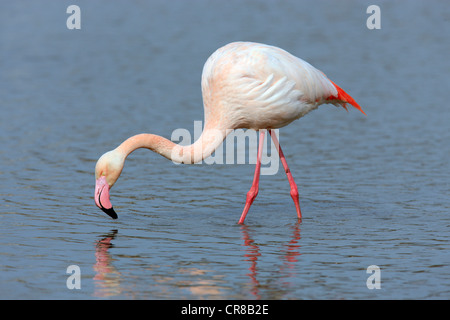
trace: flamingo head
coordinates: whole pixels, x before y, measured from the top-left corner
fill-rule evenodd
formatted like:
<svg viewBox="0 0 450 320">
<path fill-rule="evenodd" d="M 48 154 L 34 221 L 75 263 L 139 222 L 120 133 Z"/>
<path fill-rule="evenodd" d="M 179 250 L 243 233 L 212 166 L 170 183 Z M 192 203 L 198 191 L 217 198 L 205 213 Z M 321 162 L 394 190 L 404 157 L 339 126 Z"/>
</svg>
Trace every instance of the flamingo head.
<svg viewBox="0 0 450 320">
<path fill-rule="evenodd" d="M 95 169 L 95 175 L 96 183 L 94 196 L 96 205 L 103 211 L 114 219 L 117 219 L 117 215 L 112 206 L 110 199 L 110 190 L 121 174 L 124 164 L 125 158 L 121 153 L 115 150 L 112 150 L 102 155 L 97 162 Z"/>
</svg>

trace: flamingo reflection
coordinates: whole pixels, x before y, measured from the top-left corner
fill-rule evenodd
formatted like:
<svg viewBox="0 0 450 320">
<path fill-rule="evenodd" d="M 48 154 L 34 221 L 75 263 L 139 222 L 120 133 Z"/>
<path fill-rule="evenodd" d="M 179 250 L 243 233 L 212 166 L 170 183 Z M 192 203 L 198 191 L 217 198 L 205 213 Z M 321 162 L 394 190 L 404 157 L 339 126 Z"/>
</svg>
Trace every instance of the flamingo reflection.
<svg viewBox="0 0 450 320">
<path fill-rule="evenodd" d="M 111 263 L 113 260 L 108 251 L 114 245 L 110 242 L 115 238 L 118 230 L 113 230 L 101 239 L 97 241 L 95 254 L 96 262 L 93 267 L 96 274 L 93 279 L 95 283 L 95 290 L 93 295 L 96 297 L 108 297 L 118 295 L 120 294 L 122 290 L 120 285 L 121 279 L 121 275 Z"/>
<path fill-rule="evenodd" d="M 301 255 L 299 251 L 300 246 L 297 242 L 301 239 L 300 234 L 299 224 L 297 223 L 290 227 L 293 229 L 292 238 L 289 242 L 290 243 L 286 244 L 284 249 L 282 250 L 286 253 L 285 254 L 284 256 L 285 264 L 288 268 L 292 268 L 294 267 L 294 263 L 298 261 L 297 257 Z"/>
<path fill-rule="evenodd" d="M 261 298 L 259 294 L 259 282 L 256 277 L 257 273 L 257 268 L 256 270 L 258 258 L 261 255 L 259 246 L 255 244 L 253 239 L 250 238 L 247 225 L 242 225 L 241 229 L 242 229 L 243 236 L 244 242 L 244 246 L 246 246 L 246 254 L 244 254 L 245 260 L 251 262 L 250 268 L 249 266 L 250 273 L 247 274 L 251 280 L 252 287 L 250 291 L 257 299 Z"/>
<path fill-rule="evenodd" d="M 291 283 L 285 279 L 295 276 L 295 272 L 293 270 L 298 261 L 298 257 L 301 255 L 300 250 L 300 246 L 298 243 L 301 238 L 300 233 L 299 222 L 291 227 L 293 230 L 290 241 L 284 245 L 281 251 L 283 254 L 281 259 L 283 263 L 279 268 L 279 273 L 282 279 L 284 279 L 283 284 L 288 285 Z M 250 277 L 252 287 L 250 291 L 253 296 L 257 299 L 261 299 L 259 288 L 261 287 L 257 277 L 258 275 L 257 263 L 260 256 L 262 256 L 259 246 L 255 243 L 254 239 L 250 235 L 250 231 L 247 225 L 241 225 L 242 235 L 244 242 L 245 249 L 244 260 L 251 262 L 249 269 L 250 273 L 246 274 Z M 292 272 L 285 273 L 286 269 Z"/>
</svg>

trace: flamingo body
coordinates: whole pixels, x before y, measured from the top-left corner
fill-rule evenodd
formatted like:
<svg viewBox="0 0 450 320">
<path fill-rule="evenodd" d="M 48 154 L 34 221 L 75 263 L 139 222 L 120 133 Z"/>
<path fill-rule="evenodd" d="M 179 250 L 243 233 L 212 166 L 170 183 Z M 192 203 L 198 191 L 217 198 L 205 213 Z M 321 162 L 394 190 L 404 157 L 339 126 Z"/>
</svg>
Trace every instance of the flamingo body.
<svg viewBox="0 0 450 320">
<path fill-rule="evenodd" d="M 360 106 L 343 90 L 326 77 L 326 75 L 306 62 L 277 47 L 249 42 L 235 42 L 224 46 L 213 53 L 206 62 L 203 69 L 201 85 L 204 105 L 204 129 L 199 139 L 190 146 L 180 146 L 162 137 L 151 134 L 139 134 L 126 140 L 115 149 L 106 153 L 98 160 L 95 171 L 96 183 L 95 196 L 96 204 L 113 218 L 117 218 L 109 199 L 109 191 L 120 175 L 126 158 L 132 152 L 138 148 L 147 148 L 173 161 L 184 163 L 195 163 L 211 155 L 231 130 L 241 128 L 260 130 L 260 144 L 266 128 L 278 148 L 280 158 L 287 174 L 291 189 L 291 195 L 296 206 L 297 216 L 301 218 L 297 188 L 278 142 L 271 129 L 281 128 L 302 117 L 322 104 L 329 103 L 346 108 L 347 102 L 364 113 Z M 259 148 L 254 180 L 252 187 L 247 195 L 247 201 L 239 222 L 243 223 L 251 204 L 258 193 L 260 162 L 262 147 Z"/>
<path fill-rule="evenodd" d="M 247 128 L 256 130 L 280 128 L 303 116 L 325 102 L 330 103 L 344 103 L 350 101 L 344 100 L 338 100 L 338 88 L 323 73 L 306 62 L 277 47 L 262 44 L 245 42 L 235 42 L 222 47 L 212 54 L 205 64 L 202 76 L 202 88 L 206 123 L 216 120 L 228 129 Z"/>
</svg>

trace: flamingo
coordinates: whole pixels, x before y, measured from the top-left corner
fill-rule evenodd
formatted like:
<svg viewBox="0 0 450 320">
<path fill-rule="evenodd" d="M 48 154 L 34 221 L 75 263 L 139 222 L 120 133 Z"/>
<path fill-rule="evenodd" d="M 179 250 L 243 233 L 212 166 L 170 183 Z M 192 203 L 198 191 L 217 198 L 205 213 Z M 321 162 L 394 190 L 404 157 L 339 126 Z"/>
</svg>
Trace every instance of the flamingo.
<svg viewBox="0 0 450 320">
<path fill-rule="evenodd" d="M 320 71 L 308 63 L 278 47 L 252 42 L 233 42 L 218 49 L 208 58 L 203 68 L 201 84 L 204 107 L 204 127 L 200 136 L 193 144 L 186 146 L 178 145 L 167 139 L 157 135 L 144 133 L 135 135 L 122 142 L 118 147 L 102 155 L 96 163 L 95 172 L 95 199 L 96 205 L 115 220 L 117 216 L 110 201 L 110 190 L 120 176 L 125 160 L 130 153 L 139 148 L 147 148 L 177 163 L 192 164 L 209 157 L 223 141 L 232 129 L 251 129 L 259 131 L 259 142 L 255 172 L 252 185 L 246 196 L 246 202 L 238 223 L 243 224 L 249 210 L 258 193 L 260 172 L 264 137 L 267 130 L 277 149 L 290 186 L 290 194 L 294 202 L 298 219 L 302 219 L 298 189 L 277 138 L 273 130 L 283 127 L 302 117 L 322 104 L 330 103 L 337 107 L 341 106 L 347 110 L 347 103 L 364 113 L 355 100 Z"/>
</svg>

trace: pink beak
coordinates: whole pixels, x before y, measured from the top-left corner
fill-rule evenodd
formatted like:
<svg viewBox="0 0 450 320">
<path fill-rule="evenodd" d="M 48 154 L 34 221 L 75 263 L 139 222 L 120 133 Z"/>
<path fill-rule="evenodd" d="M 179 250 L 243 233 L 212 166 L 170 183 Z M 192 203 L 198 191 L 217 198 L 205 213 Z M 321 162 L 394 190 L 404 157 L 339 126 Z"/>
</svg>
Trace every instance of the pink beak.
<svg viewBox="0 0 450 320">
<path fill-rule="evenodd" d="M 95 196 L 95 202 L 98 207 L 107 214 L 114 219 L 117 219 L 118 217 L 112 206 L 111 202 L 110 201 L 109 186 L 107 182 L 106 183 L 106 178 L 105 176 L 101 176 L 96 180 L 95 193 L 94 198 Z"/>
</svg>

